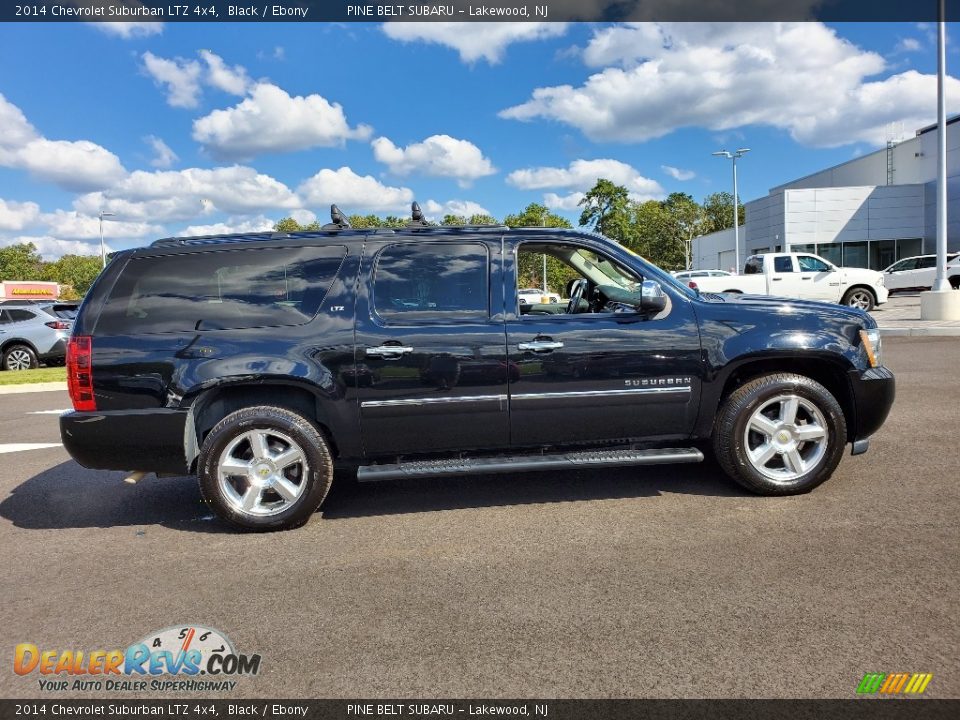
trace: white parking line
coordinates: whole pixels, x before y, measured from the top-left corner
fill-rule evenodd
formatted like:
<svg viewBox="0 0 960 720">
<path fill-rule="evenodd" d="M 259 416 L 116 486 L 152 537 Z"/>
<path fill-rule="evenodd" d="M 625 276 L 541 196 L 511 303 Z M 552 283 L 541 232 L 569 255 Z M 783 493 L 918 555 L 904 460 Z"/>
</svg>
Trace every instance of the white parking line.
<svg viewBox="0 0 960 720">
<path fill-rule="evenodd" d="M 40 449 L 45 449 L 57 447 L 61 447 L 62 443 L 6 443 L 4 444 L 0 444 L 0 454 L 22 451 Z"/>
<path fill-rule="evenodd" d="M 61 415 L 71 411 L 71 409 L 66 409 L 45 410 L 41 411 L 30 411 L 25 414 L 56 415 Z"/>
</svg>

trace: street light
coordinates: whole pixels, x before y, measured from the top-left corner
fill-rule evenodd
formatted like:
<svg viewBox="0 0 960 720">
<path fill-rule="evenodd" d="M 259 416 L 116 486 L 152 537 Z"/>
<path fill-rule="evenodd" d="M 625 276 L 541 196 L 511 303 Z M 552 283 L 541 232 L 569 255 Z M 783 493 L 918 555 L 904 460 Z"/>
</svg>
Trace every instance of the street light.
<svg viewBox="0 0 960 720">
<path fill-rule="evenodd" d="M 735 241 L 735 268 L 738 275 L 740 271 L 739 236 L 738 198 L 737 181 L 737 160 L 751 150 L 748 148 L 741 148 L 731 153 L 725 150 L 714 152 L 713 155 L 727 158 L 732 160 L 733 174 L 733 217 Z"/>
<path fill-rule="evenodd" d="M 103 230 L 103 217 L 110 217 L 114 216 L 114 213 L 101 211 L 100 209 L 99 216 L 100 243 L 102 266 L 106 268 L 106 258 L 104 241 Z"/>
</svg>

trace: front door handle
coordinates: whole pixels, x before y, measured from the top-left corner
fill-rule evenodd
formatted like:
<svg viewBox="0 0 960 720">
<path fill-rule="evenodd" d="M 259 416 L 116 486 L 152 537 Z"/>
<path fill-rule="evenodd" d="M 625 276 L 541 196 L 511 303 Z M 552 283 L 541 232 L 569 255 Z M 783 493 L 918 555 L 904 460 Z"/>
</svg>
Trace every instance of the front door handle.
<svg viewBox="0 0 960 720">
<path fill-rule="evenodd" d="M 378 357 L 386 359 L 395 359 L 413 352 L 414 348 L 408 346 L 396 345 L 383 345 L 375 347 L 368 347 L 365 351 L 366 356 L 371 357 Z"/>
<path fill-rule="evenodd" d="M 780 281 L 784 278 L 777 277 L 775 277 L 770 279 L 773 281 Z"/>
<path fill-rule="evenodd" d="M 522 351 L 543 352 L 549 352 L 554 350 L 563 348 L 564 346 L 563 342 L 558 341 L 554 341 L 550 339 L 542 339 L 518 344 L 518 349 Z"/>
</svg>

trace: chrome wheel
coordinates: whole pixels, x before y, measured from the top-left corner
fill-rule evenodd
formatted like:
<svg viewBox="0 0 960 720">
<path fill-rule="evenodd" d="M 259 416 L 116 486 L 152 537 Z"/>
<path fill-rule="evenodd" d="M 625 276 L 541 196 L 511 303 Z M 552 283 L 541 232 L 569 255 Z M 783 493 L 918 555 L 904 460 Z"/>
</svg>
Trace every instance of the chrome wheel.
<svg viewBox="0 0 960 720">
<path fill-rule="evenodd" d="M 747 450 L 748 461 L 756 471 L 777 484 L 790 484 L 815 468 L 825 456 L 828 443 L 827 424 L 821 411 L 809 400 L 794 394 L 783 394 L 766 401 L 752 413 L 744 433 L 744 444 Z"/>
<path fill-rule="evenodd" d="M 6 358 L 6 366 L 7 370 L 26 370 L 31 368 L 32 364 L 32 359 L 29 351 L 21 347 L 17 347 L 8 352 Z"/>
<path fill-rule="evenodd" d="M 219 458 L 217 468 L 218 485 L 227 502 L 237 511 L 247 515 L 262 517 L 275 515 L 288 509 L 300 499 L 307 486 L 306 478 L 309 472 L 306 456 L 302 448 L 286 434 L 272 429 L 254 429 L 239 435 L 226 446 Z"/>
<path fill-rule="evenodd" d="M 854 290 L 849 296 L 847 302 L 848 306 L 857 308 L 863 310 L 868 311 L 872 308 L 873 302 L 871 294 L 865 290 Z"/>
</svg>

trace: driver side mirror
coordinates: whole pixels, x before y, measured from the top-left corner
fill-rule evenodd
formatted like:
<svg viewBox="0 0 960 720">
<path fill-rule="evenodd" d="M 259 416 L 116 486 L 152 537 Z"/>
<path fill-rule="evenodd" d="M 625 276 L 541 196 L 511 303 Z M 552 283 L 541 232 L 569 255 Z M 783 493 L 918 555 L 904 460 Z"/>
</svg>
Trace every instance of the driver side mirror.
<svg viewBox="0 0 960 720">
<path fill-rule="evenodd" d="M 658 282 L 651 280 L 643 280 L 641 287 L 641 293 L 640 304 L 638 310 L 642 313 L 650 315 L 655 315 L 660 313 L 666 308 L 667 297 Z"/>
</svg>

